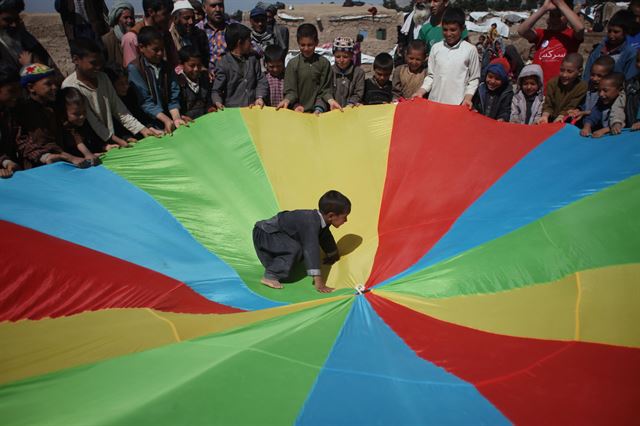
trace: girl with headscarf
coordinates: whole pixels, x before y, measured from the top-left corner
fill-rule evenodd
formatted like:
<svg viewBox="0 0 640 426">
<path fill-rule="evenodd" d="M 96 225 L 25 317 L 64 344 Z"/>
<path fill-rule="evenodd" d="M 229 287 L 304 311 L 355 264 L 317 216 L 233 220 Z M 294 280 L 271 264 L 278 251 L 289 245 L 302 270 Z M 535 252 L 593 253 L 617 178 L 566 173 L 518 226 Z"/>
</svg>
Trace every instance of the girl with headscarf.
<svg viewBox="0 0 640 426">
<path fill-rule="evenodd" d="M 108 19 L 111 30 L 101 38 L 104 44 L 108 63 L 116 64 L 121 67 L 123 66 L 123 53 L 121 43 L 122 36 L 135 24 L 134 9 L 131 3 L 121 0 L 117 0 L 114 4 L 108 15 Z"/>
</svg>

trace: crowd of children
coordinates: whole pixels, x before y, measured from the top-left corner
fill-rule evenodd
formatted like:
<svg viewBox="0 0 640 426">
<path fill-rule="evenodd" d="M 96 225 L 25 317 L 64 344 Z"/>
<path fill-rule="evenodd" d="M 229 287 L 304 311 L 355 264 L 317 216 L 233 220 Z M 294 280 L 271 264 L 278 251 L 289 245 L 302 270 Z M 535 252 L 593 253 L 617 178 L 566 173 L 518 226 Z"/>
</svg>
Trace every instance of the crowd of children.
<svg viewBox="0 0 640 426">
<path fill-rule="evenodd" d="M 315 114 L 363 105 L 375 105 L 425 97 L 434 102 L 464 106 L 494 120 L 531 125 L 566 121 L 581 127 L 581 135 L 595 137 L 619 133 L 625 128 L 640 130 L 640 53 L 630 40 L 638 34 L 640 19 L 629 10 L 620 11 L 609 20 L 605 39 L 593 49 L 584 66 L 582 56 L 568 48 L 556 64 L 523 64 L 503 54 L 504 47 L 493 49 L 488 61 L 467 39 L 464 11 L 441 0 L 432 0 L 431 19 L 403 49 L 400 63 L 388 53 L 376 54 L 369 79 L 359 65 L 362 37 L 337 37 L 333 42 L 334 65 L 315 51 L 319 43 L 318 31 L 312 23 L 300 24 L 295 35 L 300 53 L 287 62 L 288 42 L 273 21 L 274 11 L 257 6 L 250 14 L 250 27 L 225 19 L 223 0 L 206 0 L 198 8 L 197 1 L 143 0 L 145 17 L 139 24 L 121 23 L 110 39 L 122 40 L 117 61 L 105 64 L 105 58 L 114 56 L 97 39 L 78 37 L 69 43 L 75 71 L 60 83 L 61 74 L 49 64 L 25 62 L 20 69 L 8 62 L 0 65 L 0 177 L 9 177 L 17 170 L 65 160 L 81 168 L 99 164 L 99 156 L 109 149 L 127 147 L 142 137 L 167 135 L 203 115 L 229 107 L 266 106 Z M 561 34 L 570 35 L 571 44 L 582 36 L 564 0 L 548 0 L 523 26 L 522 35 L 534 43 L 531 56 L 535 57 Z M 15 17 L 24 7 L 23 0 L 0 1 L 0 16 Z M 550 13 L 549 29 L 532 31 L 531 25 L 545 13 Z M 114 24 L 124 12 L 129 19 L 134 7 L 125 2 L 117 2 Z M 204 21 L 196 28 L 195 10 L 202 10 Z M 11 28 L 0 28 L 1 32 L 11 35 Z M 35 56 L 19 55 L 23 62 Z"/>
</svg>

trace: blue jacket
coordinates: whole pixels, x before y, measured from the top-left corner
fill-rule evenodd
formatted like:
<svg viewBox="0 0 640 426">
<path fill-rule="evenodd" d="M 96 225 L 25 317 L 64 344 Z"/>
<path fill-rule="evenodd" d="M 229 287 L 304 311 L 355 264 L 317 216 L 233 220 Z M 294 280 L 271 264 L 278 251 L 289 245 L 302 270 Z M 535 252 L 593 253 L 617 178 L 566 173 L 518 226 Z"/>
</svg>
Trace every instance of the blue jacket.
<svg viewBox="0 0 640 426">
<path fill-rule="evenodd" d="M 635 77 L 638 71 L 635 65 L 636 54 L 636 50 L 627 39 L 622 46 L 620 55 L 615 62 L 614 72 L 619 72 L 625 74 L 625 80 Z M 590 77 L 590 71 L 592 66 L 596 59 L 603 55 L 602 50 L 605 44 L 606 37 L 601 43 L 597 45 L 589 56 L 587 63 L 584 69 L 583 80 L 588 81 Z"/>
<path fill-rule="evenodd" d="M 180 109 L 180 89 L 174 71 L 170 69 L 166 61 L 162 61 L 160 68 L 159 78 L 156 78 L 154 71 L 150 64 L 142 56 L 128 64 L 129 82 L 134 88 L 142 110 L 147 116 L 147 120 L 154 121 L 159 113 L 164 113 L 168 115 L 170 110 L 175 109 Z"/>
</svg>

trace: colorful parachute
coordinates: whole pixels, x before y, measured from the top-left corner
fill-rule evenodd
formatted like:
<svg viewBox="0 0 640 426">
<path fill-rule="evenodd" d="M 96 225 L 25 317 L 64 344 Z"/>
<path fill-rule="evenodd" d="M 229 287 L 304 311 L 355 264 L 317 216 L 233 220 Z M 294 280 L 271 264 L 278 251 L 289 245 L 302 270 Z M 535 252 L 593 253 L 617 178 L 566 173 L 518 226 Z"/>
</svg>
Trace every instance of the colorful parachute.
<svg viewBox="0 0 640 426">
<path fill-rule="evenodd" d="M 523 126 L 495 122 L 461 108 L 417 101 L 328 113 L 320 117 L 284 111 L 235 109 L 208 115 L 169 138 L 141 141 L 135 148 L 110 152 L 103 166 L 81 171 L 63 163 L 31 170 L 0 183 L 0 292 L 0 417 L 5 425 L 24 424 L 264 425 L 269 424 L 349 425 L 454 424 L 628 424 L 637 422 L 640 393 L 640 137 L 633 133 L 599 139 L 582 139 L 571 125 Z M 344 258 L 324 272 L 337 291 L 329 295 L 316 293 L 306 278 L 277 291 L 258 284 L 263 271 L 250 242 L 253 223 L 285 209 L 314 208 L 320 195 L 330 188 L 344 192 L 354 203 L 348 223 L 334 232 Z M 353 291 L 360 283 L 372 291 L 361 294 Z"/>
</svg>

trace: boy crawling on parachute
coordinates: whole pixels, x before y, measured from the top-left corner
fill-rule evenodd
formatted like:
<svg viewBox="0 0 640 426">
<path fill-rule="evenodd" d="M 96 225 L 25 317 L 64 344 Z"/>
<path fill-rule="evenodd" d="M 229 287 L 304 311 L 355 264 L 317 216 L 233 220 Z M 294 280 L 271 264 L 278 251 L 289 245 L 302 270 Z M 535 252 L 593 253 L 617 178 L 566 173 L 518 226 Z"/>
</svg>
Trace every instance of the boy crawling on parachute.
<svg viewBox="0 0 640 426">
<path fill-rule="evenodd" d="M 260 221 L 255 224 L 253 231 L 253 239 L 256 252 L 258 257 L 265 268 L 265 274 L 261 280 L 262 284 L 275 289 L 282 289 L 281 280 L 288 278 L 295 264 L 303 259 L 309 276 L 313 277 L 314 285 L 317 291 L 323 293 L 333 292 L 334 288 L 326 286 L 320 270 L 320 247 L 326 254 L 324 264 L 334 264 L 340 257 L 335 240 L 330 230 L 331 225 L 337 228 L 346 222 L 351 209 L 351 203 L 347 197 L 335 190 L 327 191 L 320 199 L 318 210 L 302 210 L 284 211 L 269 219 Z"/>
</svg>

